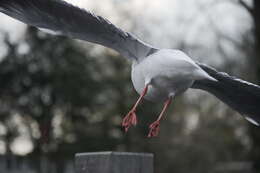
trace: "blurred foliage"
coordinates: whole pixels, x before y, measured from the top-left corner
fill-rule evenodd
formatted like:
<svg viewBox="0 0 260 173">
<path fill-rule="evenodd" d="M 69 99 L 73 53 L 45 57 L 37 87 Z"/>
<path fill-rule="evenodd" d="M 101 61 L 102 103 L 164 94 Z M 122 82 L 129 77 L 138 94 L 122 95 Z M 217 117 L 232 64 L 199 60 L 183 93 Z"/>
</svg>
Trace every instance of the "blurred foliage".
<svg viewBox="0 0 260 173">
<path fill-rule="evenodd" d="M 5 142 L 7 149 L 6 155 L 16 154 L 11 147 L 14 140 L 21 135 L 33 143 L 33 150 L 26 157 L 30 158 L 36 171 L 40 168 L 38 161 L 43 154 L 60 167 L 59 172 L 63 172 L 66 161 L 73 159 L 75 153 L 108 150 L 142 152 L 153 152 L 156 156 L 155 160 L 156 172 L 170 172 L 185 173 L 191 171 L 195 173 L 213 172 L 215 165 L 219 162 L 244 160 L 248 158 L 249 149 L 244 126 L 230 110 L 224 111 L 225 116 L 218 116 L 218 104 L 200 107 L 198 103 L 204 104 L 207 100 L 203 98 L 195 103 L 187 103 L 183 97 L 177 97 L 161 126 L 161 132 L 159 138 L 147 139 L 148 125 L 155 120 L 163 104 L 144 102 L 138 109 L 139 125 L 132 129 L 126 134 L 121 130 L 121 120 L 138 97 L 131 84 L 129 63 L 123 58 L 107 52 L 103 56 L 95 57 L 81 48 L 79 44 L 67 38 L 48 36 L 29 27 L 24 40 L 20 43 L 11 43 L 7 37 L 5 42 L 9 51 L 0 64 L 0 121 L 6 129 L 6 133 L 1 133 L 0 139 Z M 190 127 L 189 122 L 194 115 L 199 119 L 195 127 Z M 28 51 L 19 54 L 21 47 L 28 47 Z"/>
</svg>

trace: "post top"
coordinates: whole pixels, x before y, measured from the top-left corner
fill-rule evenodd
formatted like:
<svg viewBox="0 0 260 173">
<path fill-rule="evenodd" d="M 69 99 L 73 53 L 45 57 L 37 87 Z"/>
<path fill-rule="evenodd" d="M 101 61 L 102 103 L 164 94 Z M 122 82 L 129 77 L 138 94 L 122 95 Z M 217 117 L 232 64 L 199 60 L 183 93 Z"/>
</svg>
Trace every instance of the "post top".
<svg viewBox="0 0 260 173">
<path fill-rule="evenodd" d="M 76 153 L 75 157 L 76 155 L 76 157 L 83 156 L 99 155 L 118 155 L 118 156 L 122 155 L 126 156 L 124 155 L 135 156 L 142 156 L 149 157 L 153 157 L 153 154 L 151 153 L 143 153 L 127 152 L 122 152 L 108 151 L 105 151 L 101 152 L 94 152 L 80 153 Z"/>
</svg>

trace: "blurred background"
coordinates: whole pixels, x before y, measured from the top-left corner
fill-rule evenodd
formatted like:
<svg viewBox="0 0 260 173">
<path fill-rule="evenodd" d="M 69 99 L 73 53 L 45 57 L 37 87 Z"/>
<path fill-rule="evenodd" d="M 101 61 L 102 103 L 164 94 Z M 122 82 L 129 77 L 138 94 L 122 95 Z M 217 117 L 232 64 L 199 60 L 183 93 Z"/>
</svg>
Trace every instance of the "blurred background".
<svg viewBox="0 0 260 173">
<path fill-rule="evenodd" d="M 151 152 L 155 154 L 155 173 L 162 173 L 210 173 L 253 173 L 260 172 L 260 136 L 259 129 L 245 120 L 237 113 L 211 95 L 202 91 L 189 89 L 184 95 L 176 97 L 161 126 L 160 137 L 150 139 L 146 137 L 148 130 L 148 125 L 155 120 L 163 105 L 146 101 L 138 109 L 139 124 L 126 134 L 122 131 L 121 122 L 122 118 L 129 110 L 138 97 L 132 86 L 130 76 L 130 63 L 112 50 L 99 46 L 58 36 L 53 36 L 27 26 L 0 13 L 0 173 L 74 173 L 74 154 L 80 152 L 106 151 Z M 177 48 L 183 50 L 195 60 L 208 64 L 219 70 L 257 84 L 260 82 L 260 1 L 256 0 L 106 0 L 99 1 L 84 0 L 66 0 L 69 2 L 103 16 L 124 30 L 132 32 L 143 40 L 160 48 Z"/>
</svg>

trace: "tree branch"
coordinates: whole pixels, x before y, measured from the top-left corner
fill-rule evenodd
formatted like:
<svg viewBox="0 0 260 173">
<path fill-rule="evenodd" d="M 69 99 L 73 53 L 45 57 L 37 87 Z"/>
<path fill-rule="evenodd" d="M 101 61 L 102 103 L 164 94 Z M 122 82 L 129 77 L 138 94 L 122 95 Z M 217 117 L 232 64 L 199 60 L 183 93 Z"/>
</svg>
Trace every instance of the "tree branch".
<svg viewBox="0 0 260 173">
<path fill-rule="evenodd" d="M 252 8 L 243 0 L 238 0 L 238 3 L 244 7 L 252 16 L 253 14 L 254 13 Z"/>
</svg>

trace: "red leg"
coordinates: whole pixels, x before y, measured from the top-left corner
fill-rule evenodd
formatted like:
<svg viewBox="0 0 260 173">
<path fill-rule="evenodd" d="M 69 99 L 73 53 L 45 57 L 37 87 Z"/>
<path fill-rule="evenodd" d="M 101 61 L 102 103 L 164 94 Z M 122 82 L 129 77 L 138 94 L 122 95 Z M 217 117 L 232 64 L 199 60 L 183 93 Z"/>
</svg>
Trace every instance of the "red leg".
<svg viewBox="0 0 260 173">
<path fill-rule="evenodd" d="M 149 126 L 150 130 L 148 136 L 149 137 L 154 137 L 158 135 L 159 133 L 160 127 L 159 129 L 160 121 L 161 119 L 167 109 L 172 101 L 172 100 L 171 96 L 170 98 L 168 98 L 166 102 L 165 101 L 163 109 L 158 118 L 158 119 Z"/>
<path fill-rule="evenodd" d="M 136 125 L 137 124 L 136 109 L 137 107 L 143 99 L 143 98 L 146 94 L 148 90 L 148 86 L 150 85 L 146 85 L 146 86 L 141 94 L 139 98 L 133 107 L 130 111 L 124 118 L 122 122 L 122 125 L 126 132 L 127 132 L 129 128 L 133 125 Z"/>
</svg>

